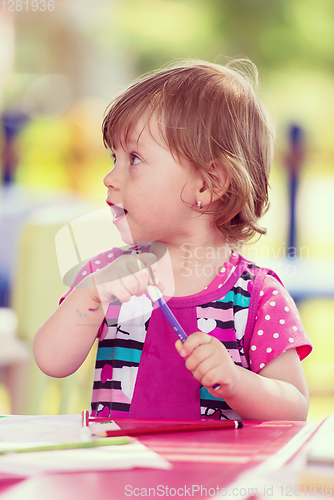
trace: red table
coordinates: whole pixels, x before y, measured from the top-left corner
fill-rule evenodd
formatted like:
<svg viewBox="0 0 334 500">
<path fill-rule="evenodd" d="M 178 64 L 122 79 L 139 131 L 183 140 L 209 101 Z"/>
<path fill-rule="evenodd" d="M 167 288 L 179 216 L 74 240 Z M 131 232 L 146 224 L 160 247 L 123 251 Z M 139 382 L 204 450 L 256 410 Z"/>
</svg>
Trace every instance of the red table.
<svg viewBox="0 0 334 500">
<path fill-rule="evenodd" d="M 309 424 L 302 422 L 289 422 L 285 421 L 265 422 L 246 421 L 241 429 L 227 429 L 140 436 L 140 441 L 172 463 L 173 468 L 169 470 L 151 469 L 137 469 L 113 471 L 53 474 L 25 479 L 15 479 L 0 475 L 0 496 L 7 500 L 61 500 L 116 499 L 150 497 L 161 498 L 170 497 L 211 498 L 216 494 L 222 497 L 235 496 L 232 492 L 233 483 L 239 474 L 250 468 L 258 465 L 278 451 Z M 147 425 L 148 421 L 117 420 L 117 423 L 122 427 Z"/>
</svg>

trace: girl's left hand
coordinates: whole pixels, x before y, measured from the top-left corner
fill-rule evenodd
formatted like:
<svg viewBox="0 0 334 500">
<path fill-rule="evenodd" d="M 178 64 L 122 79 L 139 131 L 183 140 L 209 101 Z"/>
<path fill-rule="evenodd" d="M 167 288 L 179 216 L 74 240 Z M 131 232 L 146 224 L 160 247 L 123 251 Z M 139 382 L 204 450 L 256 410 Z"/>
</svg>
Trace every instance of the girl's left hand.
<svg viewBox="0 0 334 500">
<path fill-rule="evenodd" d="M 202 332 L 195 332 L 189 336 L 183 345 L 179 339 L 175 344 L 176 349 L 185 360 L 186 367 L 201 384 L 208 389 L 213 396 L 219 398 L 227 398 L 232 396 L 238 392 L 239 372 L 238 368 L 234 363 L 224 344 L 214 337 Z M 220 386 L 216 389 L 212 389 L 215 384 Z"/>
</svg>

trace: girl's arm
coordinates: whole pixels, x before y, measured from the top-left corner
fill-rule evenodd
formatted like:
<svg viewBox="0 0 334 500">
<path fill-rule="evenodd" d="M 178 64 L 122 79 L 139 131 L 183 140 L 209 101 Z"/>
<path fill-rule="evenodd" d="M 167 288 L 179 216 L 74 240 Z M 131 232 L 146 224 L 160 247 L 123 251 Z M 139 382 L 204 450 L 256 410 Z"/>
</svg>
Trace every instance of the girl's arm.
<svg viewBox="0 0 334 500">
<path fill-rule="evenodd" d="M 240 378 L 239 380 L 238 389 L 235 394 L 228 398 L 227 403 L 237 411 L 242 413 L 244 419 L 279 420 L 306 420 L 309 406 L 309 399 L 308 390 L 303 370 L 296 349 L 290 349 L 271 361 L 261 370 L 257 374 L 239 367 Z M 249 402 L 249 407 L 245 406 L 240 399 L 245 398 Z M 245 397 L 248 392 L 248 398 Z"/>
<path fill-rule="evenodd" d="M 148 253 L 140 255 L 140 261 L 136 255 L 123 255 L 105 267 L 86 277 L 71 292 L 48 319 L 41 325 L 35 335 L 33 346 L 34 356 L 39 367 L 45 374 L 55 377 L 65 377 L 75 372 L 81 365 L 87 356 L 95 340 L 109 303 L 117 299 L 122 302 L 128 302 L 132 295 L 142 295 L 145 291 L 148 284 L 152 284 L 150 274 L 147 266 L 153 265 L 156 261 L 155 255 Z"/>
<path fill-rule="evenodd" d="M 239 366 L 235 365 L 224 345 L 217 339 L 202 332 L 196 332 L 188 337 L 183 345 L 180 341 L 176 341 L 176 348 L 186 361 L 186 366 L 200 383 L 207 388 L 212 395 L 218 398 L 224 398 L 227 404 L 244 419 L 265 420 L 306 420 L 308 411 L 308 391 L 302 367 L 296 349 L 291 349 L 281 354 L 267 364 L 260 372 L 256 373 Z M 219 384 L 219 388 L 215 390 L 211 388 L 215 384 Z"/>
<path fill-rule="evenodd" d="M 100 325 L 103 321 L 104 313 L 101 304 L 92 298 L 88 288 L 75 288 L 71 292 L 46 321 L 40 327 L 37 331 L 34 338 L 33 347 L 34 356 L 38 366 L 46 375 L 54 377 L 64 377 L 72 374 L 79 368 L 87 356 L 96 338 Z"/>
</svg>

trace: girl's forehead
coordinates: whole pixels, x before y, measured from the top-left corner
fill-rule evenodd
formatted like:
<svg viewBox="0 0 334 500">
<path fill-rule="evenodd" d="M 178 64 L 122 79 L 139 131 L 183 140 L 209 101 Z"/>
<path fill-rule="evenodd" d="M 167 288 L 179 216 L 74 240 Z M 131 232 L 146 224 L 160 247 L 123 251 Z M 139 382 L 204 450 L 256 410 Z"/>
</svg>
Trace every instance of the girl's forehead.
<svg viewBox="0 0 334 500">
<path fill-rule="evenodd" d="M 138 147 L 146 142 L 153 140 L 162 146 L 166 147 L 166 144 L 164 136 L 164 127 L 160 119 L 154 115 L 148 116 L 142 115 L 137 121 L 127 126 L 125 126 L 114 135 L 113 142 L 114 147 L 120 146 L 123 147 Z"/>
</svg>

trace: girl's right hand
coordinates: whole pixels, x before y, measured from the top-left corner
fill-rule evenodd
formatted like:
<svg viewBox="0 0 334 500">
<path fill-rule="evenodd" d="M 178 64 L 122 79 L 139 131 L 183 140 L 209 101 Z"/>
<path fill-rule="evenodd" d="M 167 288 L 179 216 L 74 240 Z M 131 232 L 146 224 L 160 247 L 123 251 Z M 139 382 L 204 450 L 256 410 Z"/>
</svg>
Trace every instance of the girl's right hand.
<svg viewBox="0 0 334 500">
<path fill-rule="evenodd" d="M 124 255 L 118 258 L 103 268 L 88 276 L 82 281 L 91 280 L 93 283 L 93 287 L 89 287 L 91 297 L 97 302 L 102 304 L 103 309 L 107 308 L 110 303 L 117 299 L 121 302 L 128 302 L 133 295 L 140 296 L 146 291 L 148 285 L 154 284 L 150 273 L 150 266 L 154 276 L 156 269 L 157 256 L 152 253 L 142 253 L 140 254 Z"/>
</svg>

